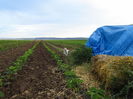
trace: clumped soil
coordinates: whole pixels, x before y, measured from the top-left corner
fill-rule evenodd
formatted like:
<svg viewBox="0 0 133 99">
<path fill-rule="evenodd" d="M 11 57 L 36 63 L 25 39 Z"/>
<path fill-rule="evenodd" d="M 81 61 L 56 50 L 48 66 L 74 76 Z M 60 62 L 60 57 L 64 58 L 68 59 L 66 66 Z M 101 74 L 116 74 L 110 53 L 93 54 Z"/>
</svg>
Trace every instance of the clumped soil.
<svg viewBox="0 0 133 99">
<path fill-rule="evenodd" d="M 62 74 L 58 71 L 56 63 L 43 45 L 40 43 L 37 47 L 24 66 L 22 70 L 17 73 L 14 77 L 14 79 L 10 81 L 11 83 L 3 88 L 3 90 L 5 93 L 5 98 L 2 99 L 83 99 L 78 95 L 74 93 L 74 92 L 67 88 L 66 87 L 66 83 Z"/>
<path fill-rule="evenodd" d="M 21 46 L 14 48 L 12 48 L 6 51 L 1 52 L 0 55 L 0 72 L 6 71 L 5 70 L 8 66 L 12 65 L 12 64 L 18 57 L 23 55 L 25 51 L 26 51 L 34 45 L 34 42 L 29 42 L 31 43 L 27 43 Z"/>
</svg>

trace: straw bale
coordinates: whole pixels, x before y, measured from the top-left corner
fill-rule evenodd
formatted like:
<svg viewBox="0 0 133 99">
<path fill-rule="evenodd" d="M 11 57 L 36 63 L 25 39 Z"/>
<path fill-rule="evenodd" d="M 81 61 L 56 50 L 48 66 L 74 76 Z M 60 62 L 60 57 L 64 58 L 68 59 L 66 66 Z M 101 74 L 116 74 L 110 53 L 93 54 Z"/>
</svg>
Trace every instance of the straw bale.
<svg viewBox="0 0 133 99">
<path fill-rule="evenodd" d="M 102 81 L 100 82 L 103 83 L 104 87 L 107 89 L 122 88 L 122 86 L 124 86 L 129 80 L 130 79 L 129 72 L 132 72 L 133 70 L 133 57 L 125 56 L 115 56 L 101 55 L 97 55 L 92 58 L 92 73 L 96 74 L 97 78 Z"/>
</svg>

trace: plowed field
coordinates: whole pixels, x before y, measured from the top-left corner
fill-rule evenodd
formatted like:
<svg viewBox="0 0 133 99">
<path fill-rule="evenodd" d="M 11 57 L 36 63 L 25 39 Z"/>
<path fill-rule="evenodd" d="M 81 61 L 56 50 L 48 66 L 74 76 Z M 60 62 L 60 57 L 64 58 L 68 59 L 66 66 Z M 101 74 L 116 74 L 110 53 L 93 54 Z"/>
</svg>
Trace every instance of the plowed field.
<svg viewBox="0 0 133 99">
<path fill-rule="evenodd" d="M 12 64 L 19 56 L 23 55 L 25 51 L 26 51 L 34 45 L 34 43 L 32 42 L 30 43 L 28 43 L 23 45 L 16 48 L 12 48 L 6 51 L 1 52 L 0 55 L 0 72 L 3 72 L 8 66 L 12 65 Z"/>
<path fill-rule="evenodd" d="M 23 67 L 23 69 L 16 74 L 14 75 L 14 79 L 11 80 L 9 84 L 3 87 L 2 90 L 5 94 L 5 97 L 2 99 L 83 99 L 79 97 L 81 96 L 76 95 L 74 92 L 73 93 L 70 89 L 66 88 L 66 84 L 63 76 L 61 72 L 58 71 L 56 63 L 53 59 L 50 54 L 42 44 L 41 42 L 36 48 L 32 55 L 29 58 L 27 62 Z"/>
</svg>

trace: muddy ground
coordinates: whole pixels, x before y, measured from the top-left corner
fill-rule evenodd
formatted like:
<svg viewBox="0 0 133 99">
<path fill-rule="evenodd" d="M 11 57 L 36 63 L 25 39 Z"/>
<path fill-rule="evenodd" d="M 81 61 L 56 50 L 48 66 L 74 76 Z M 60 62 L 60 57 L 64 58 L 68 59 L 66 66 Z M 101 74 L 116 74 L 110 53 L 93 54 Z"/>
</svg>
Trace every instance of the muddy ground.
<svg viewBox="0 0 133 99">
<path fill-rule="evenodd" d="M 66 88 L 66 83 L 62 74 L 58 71 L 56 63 L 48 52 L 44 47 L 42 44 L 39 44 L 24 66 L 22 70 L 17 73 L 14 77 L 14 80 L 10 81 L 12 83 L 7 86 L 4 87 L 3 90 L 5 93 L 5 98 L 2 99 L 82 99 L 81 96 L 78 95 L 73 92 L 69 89 Z"/>
<path fill-rule="evenodd" d="M 26 51 L 34 45 L 34 43 L 32 42 L 28 43 L 27 43 L 21 46 L 14 48 L 12 48 L 6 51 L 1 52 L 0 55 L 0 72 L 6 71 L 5 70 L 7 67 L 12 65 L 12 64 L 18 57 L 23 55 L 25 51 Z"/>
</svg>

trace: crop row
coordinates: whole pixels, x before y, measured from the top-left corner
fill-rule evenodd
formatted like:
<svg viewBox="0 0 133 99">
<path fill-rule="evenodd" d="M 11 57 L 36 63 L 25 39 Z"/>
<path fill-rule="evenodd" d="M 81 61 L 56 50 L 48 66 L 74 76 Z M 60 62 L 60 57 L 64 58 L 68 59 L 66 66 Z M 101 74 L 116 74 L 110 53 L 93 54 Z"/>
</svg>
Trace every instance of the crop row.
<svg viewBox="0 0 133 99">
<path fill-rule="evenodd" d="M 7 82 L 11 79 L 13 79 L 13 75 L 15 74 L 20 70 L 22 70 L 23 65 L 24 65 L 31 54 L 32 54 L 38 43 L 37 42 L 34 46 L 24 53 L 25 54 L 21 56 L 13 63 L 14 64 L 10 66 L 5 70 L 7 71 L 2 72 L 0 75 L 0 86 L 1 88 L 7 84 L 9 83 Z M 0 92 L 0 97 L 3 97 L 4 95 L 4 94 L 1 90 Z"/>
<path fill-rule="evenodd" d="M 64 76 L 65 75 L 67 87 L 70 88 L 75 91 L 78 92 L 80 91 L 81 87 L 80 85 L 82 84 L 83 80 L 80 80 L 72 70 L 71 66 L 70 66 L 67 64 L 63 63 L 63 61 L 59 56 L 58 54 L 57 54 L 46 45 L 44 43 L 44 45 L 48 51 L 50 54 L 51 52 L 52 57 L 56 60 L 58 67 L 58 68 L 62 73 L 63 71 Z"/>
</svg>

